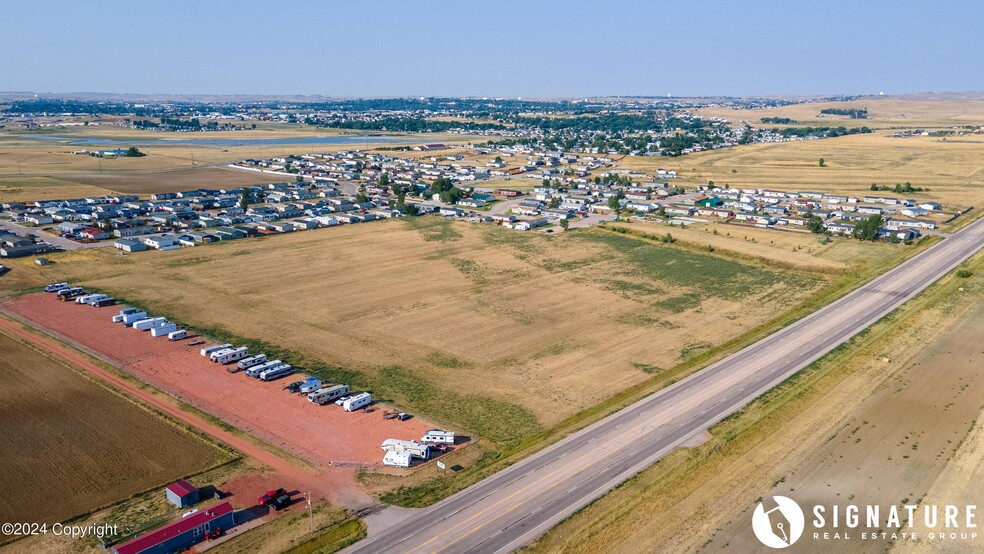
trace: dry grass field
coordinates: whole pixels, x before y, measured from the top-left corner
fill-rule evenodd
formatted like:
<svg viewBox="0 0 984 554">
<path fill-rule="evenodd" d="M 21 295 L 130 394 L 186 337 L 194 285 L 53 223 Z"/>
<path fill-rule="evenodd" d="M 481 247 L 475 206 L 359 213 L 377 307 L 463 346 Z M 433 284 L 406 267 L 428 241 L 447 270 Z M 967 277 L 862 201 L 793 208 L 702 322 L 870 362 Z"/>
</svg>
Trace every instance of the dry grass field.
<svg viewBox="0 0 984 554">
<path fill-rule="evenodd" d="M 505 443 L 555 422 L 774 318 L 811 296 L 825 281 L 817 275 L 786 271 L 604 232 L 583 232 L 552 236 L 424 217 L 220 244 L 175 251 L 122 256 L 105 249 L 55 255 L 44 279 L 65 279 L 103 289 L 197 327 L 219 326 L 237 335 L 259 338 L 332 364 L 357 371 L 386 398 Z M 30 272 L 28 263 L 14 268 Z"/>
<path fill-rule="evenodd" d="M 39 133 L 15 130 L 0 131 L 0 202 L 101 195 L 113 192 L 143 194 L 187 188 L 274 182 L 276 177 L 230 172 L 228 176 L 206 166 L 222 165 L 248 158 L 267 158 L 301 152 L 321 152 L 352 148 L 370 149 L 398 144 L 445 143 L 460 143 L 469 141 L 469 136 L 442 134 L 413 135 L 410 142 L 385 142 L 386 135 L 378 134 L 380 140 L 367 139 L 366 143 L 256 144 L 248 141 L 320 137 L 351 136 L 364 134 L 298 126 L 266 125 L 254 131 L 239 131 L 204 133 L 174 133 L 93 126 L 45 129 Z M 71 152 L 84 149 L 119 148 L 127 145 L 71 145 L 71 138 L 146 141 L 172 141 L 138 148 L 147 155 L 139 158 L 101 159 Z M 182 144 L 181 140 L 242 140 L 242 143 L 231 145 Z M 50 135 L 66 137 L 64 141 L 44 141 L 31 135 Z"/>
<path fill-rule="evenodd" d="M 682 227 L 647 221 L 633 221 L 629 223 L 610 223 L 605 226 L 616 228 L 623 228 L 634 232 L 660 236 L 669 233 L 680 243 L 700 249 L 713 248 L 715 252 L 751 259 L 803 271 L 823 273 L 866 272 L 896 265 L 908 251 L 906 247 L 885 243 L 865 243 L 849 238 L 834 237 L 825 245 L 818 236 L 808 232 L 788 231 L 737 225 L 724 225 L 712 223 L 695 223 Z"/>
<path fill-rule="evenodd" d="M 944 204 L 944 210 L 965 209 L 972 206 L 979 208 L 984 204 L 984 143 L 944 141 L 934 137 L 892 138 L 885 130 L 874 133 L 819 140 L 779 143 L 766 143 L 698 153 L 672 159 L 625 158 L 619 165 L 651 172 L 660 167 L 677 169 L 680 181 L 688 183 L 715 183 L 751 188 L 769 188 L 788 191 L 807 190 L 850 194 L 858 196 L 870 193 L 869 188 L 872 183 L 893 186 L 897 183 L 909 182 L 916 187 L 928 187 L 930 191 L 909 193 L 904 196 L 923 201 L 937 201 Z M 819 167 L 819 158 L 824 158 L 826 167 Z"/>
<path fill-rule="evenodd" d="M 724 118 L 734 122 L 747 121 L 753 126 L 780 127 L 784 125 L 762 124 L 760 119 L 770 117 L 781 117 L 793 119 L 792 126 L 837 126 L 854 127 L 867 126 L 871 128 L 931 128 L 970 125 L 978 126 L 984 124 L 984 101 L 967 99 L 927 100 L 903 99 L 886 97 L 864 99 L 845 102 L 822 102 L 797 104 L 775 108 L 735 110 L 728 108 L 704 108 L 694 111 L 701 115 Z M 868 115 L 867 119 L 851 119 L 847 116 L 833 115 L 819 113 L 824 108 L 858 109 L 867 108 Z"/>
<path fill-rule="evenodd" d="M 983 356 L 978 338 L 984 333 L 983 260 L 978 256 L 972 279 L 950 277 L 859 337 L 746 409 L 712 429 L 713 439 L 696 449 L 674 453 L 545 535 L 529 552 L 605 552 L 758 551 L 761 547 L 751 532 L 751 514 L 758 498 L 778 494 L 792 497 L 803 505 L 845 503 L 886 505 L 925 502 L 980 504 L 980 432 L 968 433 L 981 416 L 980 398 L 984 391 Z M 806 534 L 796 548 L 811 552 L 884 552 L 892 545 L 884 541 L 815 542 Z"/>
<path fill-rule="evenodd" d="M 0 372 L 4 385 L 0 391 L 0 484 L 8 501 L 0 505 L 0 521 L 53 523 L 100 507 L 177 478 L 200 471 L 226 459 L 227 454 L 145 409 L 77 373 L 67 366 L 0 332 Z"/>
</svg>

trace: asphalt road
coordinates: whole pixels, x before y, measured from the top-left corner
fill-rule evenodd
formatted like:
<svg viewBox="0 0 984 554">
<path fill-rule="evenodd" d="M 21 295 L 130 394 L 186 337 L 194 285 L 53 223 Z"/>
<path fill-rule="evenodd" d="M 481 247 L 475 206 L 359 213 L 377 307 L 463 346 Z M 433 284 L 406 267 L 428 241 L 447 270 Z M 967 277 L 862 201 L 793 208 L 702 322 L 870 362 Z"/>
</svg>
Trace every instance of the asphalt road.
<svg viewBox="0 0 984 554">
<path fill-rule="evenodd" d="M 0 229 L 5 229 L 20 235 L 25 235 L 32 234 L 38 237 L 42 241 L 67 251 L 81 249 L 111 246 L 112 242 L 81 243 L 58 236 L 43 232 L 40 228 L 24 226 L 13 222 L 0 220 Z"/>
<path fill-rule="evenodd" d="M 412 552 L 496 553 L 512 551 L 530 542 L 580 508 L 642 470 L 681 445 L 693 440 L 707 429 L 883 317 L 948 272 L 984 246 L 984 218 L 828 306 L 750 346 L 570 436 L 431 507 L 416 512 L 400 522 L 375 533 L 371 527 L 369 537 L 346 550 L 351 553 Z"/>
</svg>

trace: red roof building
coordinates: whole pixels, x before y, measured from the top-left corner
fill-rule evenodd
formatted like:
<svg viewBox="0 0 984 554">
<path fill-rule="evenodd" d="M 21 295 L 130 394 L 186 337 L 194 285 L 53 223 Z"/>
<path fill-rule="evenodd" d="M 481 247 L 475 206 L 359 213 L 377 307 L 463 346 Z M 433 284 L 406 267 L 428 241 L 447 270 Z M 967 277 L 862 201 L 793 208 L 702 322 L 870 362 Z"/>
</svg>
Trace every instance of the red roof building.
<svg viewBox="0 0 984 554">
<path fill-rule="evenodd" d="M 223 503 L 201 510 L 149 533 L 113 547 L 113 554 L 139 554 L 143 553 L 166 554 L 183 550 L 203 540 L 211 533 L 218 531 L 223 531 L 234 526 L 234 509 L 228 501 Z"/>
</svg>

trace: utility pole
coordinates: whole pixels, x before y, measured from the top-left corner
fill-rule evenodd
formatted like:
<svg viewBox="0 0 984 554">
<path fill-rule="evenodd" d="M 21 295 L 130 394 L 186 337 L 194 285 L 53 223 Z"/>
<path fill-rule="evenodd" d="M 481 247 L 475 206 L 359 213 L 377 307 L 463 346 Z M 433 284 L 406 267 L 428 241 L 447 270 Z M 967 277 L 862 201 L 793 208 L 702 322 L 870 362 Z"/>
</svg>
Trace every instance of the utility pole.
<svg viewBox="0 0 984 554">
<path fill-rule="evenodd" d="M 314 533 L 313 512 L 311 497 L 311 492 L 308 492 L 304 494 L 307 499 L 307 507 L 309 512 L 310 530 L 312 534 Z"/>
</svg>

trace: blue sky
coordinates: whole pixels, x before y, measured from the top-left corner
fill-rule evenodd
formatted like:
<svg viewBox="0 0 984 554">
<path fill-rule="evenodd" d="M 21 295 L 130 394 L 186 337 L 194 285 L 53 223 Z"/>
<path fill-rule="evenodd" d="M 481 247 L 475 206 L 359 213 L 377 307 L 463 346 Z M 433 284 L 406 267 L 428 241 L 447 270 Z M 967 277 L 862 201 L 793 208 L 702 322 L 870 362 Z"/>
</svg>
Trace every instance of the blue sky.
<svg viewBox="0 0 984 554">
<path fill-rule="evenodd" d="M 845 1 L 685 1 L 616 2 L 569 0 L 564 2 L 502 1 L 251 1 L 38 1 L 8 2 L 4 7 L 4 32 L 0 34 L 0 89 L 17 91 L 224 94 L 320 94 L 330 96 L 488 96 L 565 97 L 623 95 L 730 95 L 876 93 L 984 90 L 984 50 L 979 32 L 984 13 L 983 2 Z"/>
</svg>

